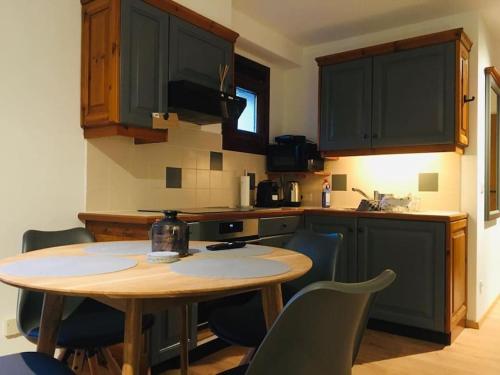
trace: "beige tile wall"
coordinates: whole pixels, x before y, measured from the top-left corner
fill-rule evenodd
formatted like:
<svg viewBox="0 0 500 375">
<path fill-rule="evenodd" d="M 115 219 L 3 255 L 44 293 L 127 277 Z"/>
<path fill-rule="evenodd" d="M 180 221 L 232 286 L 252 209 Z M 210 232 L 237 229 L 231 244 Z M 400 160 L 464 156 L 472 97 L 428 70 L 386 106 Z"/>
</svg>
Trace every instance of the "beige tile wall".
<svg viewBox="0 0 500 375">
<path fill-rule="evenodd" d="M 222 138 L 220 133 L 206 131 L 196 125 L 182 123 L 178 128 L 169 129 L 169 141 L 165 143 L 141 145 L 134 145 L 133 140 L 123 137 L 114 137 L 90 140 L 87 143 L 87 164 L 86 207 L 87 211 L 134 210 L 142 208 L 180 208 L 218 206 L 234 206 L 239 204 L 239 177 L 245 170 L 256 173 L 257 181 L 265 178 L 265 156 L 222 150 Z M 165 167 L 182 167 L 182 189 L 166 189 L 165 184 Z M 224 152 L 223 171 L 210 171 L 210 151 Z"/>
<path fill-rule="evenodd" d="M 461 160 L 460 155 L 453 153 L 427 153 L 425 154 L 382 155 L 373 156 L 343 157 L 336 161 L 327 161 L 325 169 L 335 174 L 347 174 L 347 191 L 333 191 L 331 198 L 333 207 L 356 207 L 362 197 L 357 193 L 351 191 L 352 187 L 360 188 L 371 196 L 376 189 L 381 193 L 392 193 L 398 195 L 406 195 L 410 193 L 421 198 L 420 210 L 460 210 L 460 180 Z M 321 190 L 323 177 L 310 175 L 300 180 L 305 205 L 321 205 Z M 439 186 L 437 192 L 418 192 L 418 173 L 439 173 Z"/>
</svg>

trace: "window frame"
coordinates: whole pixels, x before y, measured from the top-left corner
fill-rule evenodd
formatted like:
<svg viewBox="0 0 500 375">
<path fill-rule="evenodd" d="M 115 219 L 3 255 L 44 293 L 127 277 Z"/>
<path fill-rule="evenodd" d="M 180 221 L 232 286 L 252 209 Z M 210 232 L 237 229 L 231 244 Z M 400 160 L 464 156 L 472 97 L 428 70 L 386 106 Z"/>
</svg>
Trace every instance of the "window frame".
<svg viewBox="0 0 500 375">
<path fill-rule="evenodd" d="M 223 149 L 227 150 L 258 154 L 266 154 L 267 146 L 269 143 L 269 118 L 270 96 L 270 68 L 235 53 L 234 58 L 234 82 L 235 92 L 237 87 L 251 91 L 257 94 L 257 132 L 255 133 L 237 129 L 237 121 L 227 120 L 222 124 L 223 144 Z"/>
</svg>

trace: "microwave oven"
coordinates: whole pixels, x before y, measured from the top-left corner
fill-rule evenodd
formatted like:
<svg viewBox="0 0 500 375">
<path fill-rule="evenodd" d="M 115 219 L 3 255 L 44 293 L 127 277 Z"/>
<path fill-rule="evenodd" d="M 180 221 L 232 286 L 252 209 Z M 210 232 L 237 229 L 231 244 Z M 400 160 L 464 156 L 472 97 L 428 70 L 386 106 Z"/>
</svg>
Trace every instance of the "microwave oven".
<svg viewBox="0 0 500 375">
<path fill-rule="evenodd" d="M 305 142 L 301 143 L 292 143 L 272 144 L 268 146 L 266 159 L 267 171 L 272 172 L 295 172 L 318 171 L 322 171 L 324 168 L 324 160 L 320 155 L 317 149 L 317 145 L 313 143 Z"/>
</svg>

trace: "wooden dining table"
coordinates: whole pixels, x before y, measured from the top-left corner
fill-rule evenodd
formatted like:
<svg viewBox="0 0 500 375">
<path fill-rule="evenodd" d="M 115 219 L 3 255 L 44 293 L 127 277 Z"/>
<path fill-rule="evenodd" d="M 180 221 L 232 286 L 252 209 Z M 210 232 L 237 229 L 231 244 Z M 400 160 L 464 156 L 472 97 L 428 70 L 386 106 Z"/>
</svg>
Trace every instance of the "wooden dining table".
<svg viewBox="0 0 500 375">
<path fill-rule="evenodd" d="M 181 374 L 186 375 L 188 371 L 188 306 L 193 303 L 227 296 L 254 290 L 261 290 L 264 313 L 268 329 L 281 312 L 283 305 L 281 290 L 281 283 L 295 279 L 305 274 L 312 267 L 312 261 L 306 256 L 296 252 L 280 248 L 270 248 L 268 252 L 254 258 L 278 261 L 288 265 L 288 271 L 270 276 L 244 278 L 208 277 L 191 276 L 175 272 L 171 269 L 173 264 L 154 264 L 147 261 L 146 255 L 129 255 L 125 257 L 137 260 L 137 266 L 121 271 L 94 275 L 57 277 L 43 276 L 17 276 L 1 271 L 2 266 L 28 259 L 42 259 L 46 257 L 54 257 L 76 256 L 87 257 L 96 256 L 85 251 L 87 244 L 79 244 L 44 249 L 7 258 L 0 260 L 0 281 L 16 287 L 44 293 L 44 297 L 37 351 L 54 356 L 65 296 L 89 297 L 113 307 L 125 313 L 125 318 L 122 374 L 133 375 L 138 374 L 142 341 L 142 314 L 152 313 L 178 307 L 182 317 L 180 340 L 181 348 L 180 352 Z M 204 253 L 196 253 L 185 258 L 181 258 L 180 262 L 187 262 L 199 259 L 208 254 Z M 190 248 L 204 248 L 210 242 L 190 241 Z"/>
</svg>

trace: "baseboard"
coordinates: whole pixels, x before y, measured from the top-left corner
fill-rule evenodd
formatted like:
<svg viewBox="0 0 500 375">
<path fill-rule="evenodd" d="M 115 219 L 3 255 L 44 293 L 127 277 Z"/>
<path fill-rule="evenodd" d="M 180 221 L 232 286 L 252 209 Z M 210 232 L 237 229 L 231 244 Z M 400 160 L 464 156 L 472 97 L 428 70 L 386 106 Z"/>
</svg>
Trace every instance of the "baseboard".
<svg viewBox="0 0 500 375">
<path fill-rule="evenodd" d="M 496 304 L 500 302 L 500 293 L 491 304 L 481 318 L 477 321 L 467 319 L 465 324 L 466 328 L 479 329 L 481 327 L 485 320 L 491 312 L 492 310 L 496 305 Z"/>
</svg>

